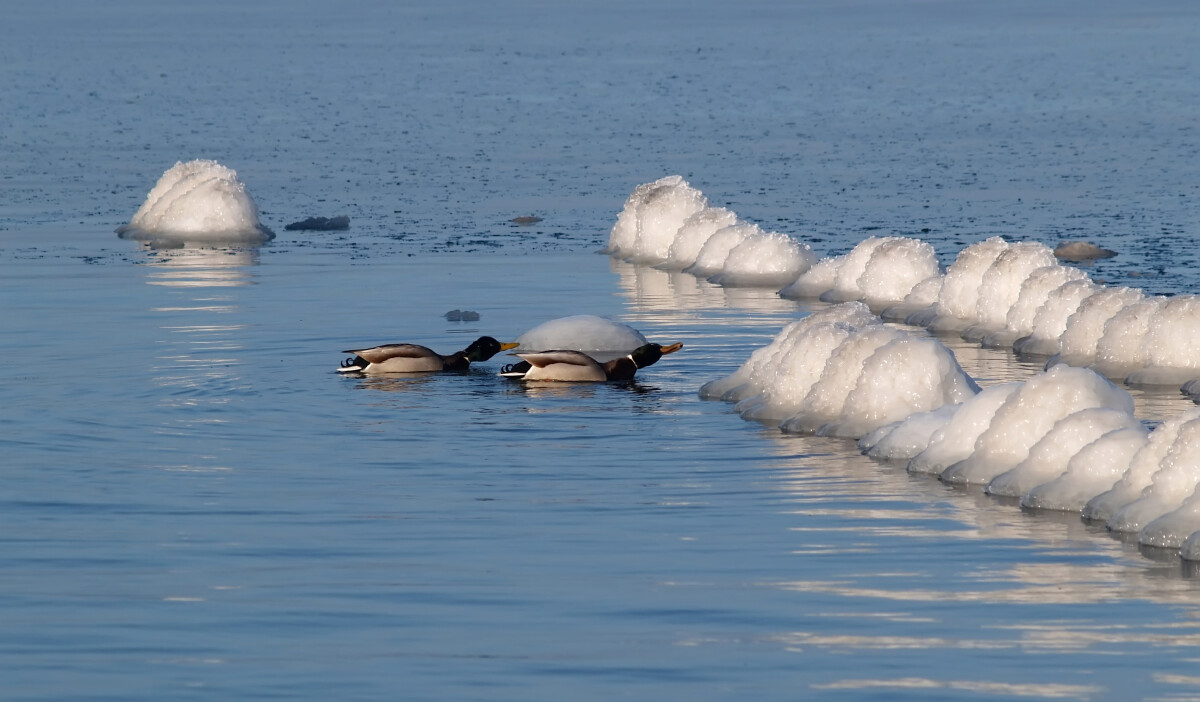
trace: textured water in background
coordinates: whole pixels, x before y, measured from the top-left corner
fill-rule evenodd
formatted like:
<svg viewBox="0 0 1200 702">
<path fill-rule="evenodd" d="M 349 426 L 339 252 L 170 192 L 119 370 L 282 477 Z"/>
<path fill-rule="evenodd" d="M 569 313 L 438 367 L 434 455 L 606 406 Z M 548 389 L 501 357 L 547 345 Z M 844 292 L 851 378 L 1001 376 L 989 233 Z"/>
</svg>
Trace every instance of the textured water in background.
<svg viewBox="0 0 1200 702">
<path fill-rule="evenodd" d="M 1122 543 L 1072 517 L 1025 513 L 1013 505 L 869 461 L 842 440 L 784 436 L 695 397 L 699 383 L 726 374 L 805 308 L 766 291 L 730 290 L 593 256 L 632 186 L 675 171 L 744 217 L 809 240 L 819 254 L 842 252 L 872 232 L 922 235 L 945 257 L 985 235 L 1086 238 L 1122 253 L 1090 273 L 1156 291 L 1197 290 L 1197 13 L 1190 4 L 836 3 L 560 7 L 550 3 L 408 5 L 75 3 L 15 7 L 6 12 L 0 62 L 5 127 L 0 132 L 0 457 L 0 696 L 16 699 L 798 699 L 1184 698 L 1199 692 L 1200 590 L 1176 560 Z M 548 318 L 579 313 L 607 314 L 684 348 L 628 386 L 523 388 L 492 376 L 500 359 L 462 376 L 354 379 L 334 375 L 339 349 L 390 340 L 460 348 L 482 332 L 509 338 Z M 151 250 L 113 235 L 175 160 L 210 157 L 236 169 L 280 238 L 261 249 Z M 986 383 L 1028 376 L 1036 367 L 965 344 L 954 348 L 966 370 Z M 1151 422 L 1192 405 L 1177 394 L 1136 392 L 1139 415 Z M 353 226 L 341 233 L 283 232 L 287 221 L 347 213 Z M 479 323 L 449 323 L 439 315 L 453 307 L 480 310 Z M 522 228 L 507 220 L 530 213 L 544 221 Z"/>
</svg>

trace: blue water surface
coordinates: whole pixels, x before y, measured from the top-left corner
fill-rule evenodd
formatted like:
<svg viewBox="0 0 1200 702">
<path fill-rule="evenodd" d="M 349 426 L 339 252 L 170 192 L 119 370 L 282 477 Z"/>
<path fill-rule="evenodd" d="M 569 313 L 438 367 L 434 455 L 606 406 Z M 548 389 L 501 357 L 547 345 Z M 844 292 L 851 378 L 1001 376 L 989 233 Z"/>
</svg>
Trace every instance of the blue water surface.
<svg viewBox="0 0 1200 702">
<path fill-rule="evenodd" d="M 1187 2 L 712 3 L 117 2 L 20 3 L 6 10 L 0 45 L 0 174 L 0 665 L 0 698 L 19 700 L 307 699 L 503 700 L 726 699 L 1189 699 L 1200 695 L 1200 585 L 1172 553 L 1143 552 L 1070 515 L 1044 515 L 864 458 L 847 440 L 784 435 L 697 397 L 699 384 L 729 373 L 807 307 L 763 290 L 734 290 L 594 255 L 634 185 L 679 172 L 717 203 L 831 255 L 877 232 L 925 237 L 948 263 L 961 247 L 992 234 L 1047 242 L 1081 237 L 1121 253 L 1087 270 L 1094 277 L 1158 292 L 1200 292 L 1196 263 L 1200 9 Z M 462 374 L 354 379 L 335 373 L 342 349 L 403 340 L 453 351 L 485 332 L 506 341 L 546 319 L 581 313 L 606 315 L 685 348 L 624 385 L 526 386 L 495 376 L 502 356 Z M 236 169 L 279 238 L 262 248 L 154 249 L 115 237 L 164 169 L 190 158 L 212 158 Z M 965 344 L 952 346 L 965 369 L 984 384 L 1030 376 L 1038 366 Z M 1194 405 L 1175 392 L 1135 391 L 1139 414 L 1150 423 Z M 348 213 L 347 232 L 284 232 L 288 221 Z M 447 322 L 446 310 L 477 309 L 479 322 Z"/>
</svg>

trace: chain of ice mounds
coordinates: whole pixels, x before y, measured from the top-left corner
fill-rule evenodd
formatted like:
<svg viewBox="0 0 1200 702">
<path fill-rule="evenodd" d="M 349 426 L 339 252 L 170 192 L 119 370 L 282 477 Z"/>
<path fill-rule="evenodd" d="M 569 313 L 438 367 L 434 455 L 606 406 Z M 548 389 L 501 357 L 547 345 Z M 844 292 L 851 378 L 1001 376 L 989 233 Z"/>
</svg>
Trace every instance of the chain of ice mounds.
<svg viewBox="0 0 1200 702">
<path fill-rule="evenodd" d="M 931 244 L 908 237 L 869 237 L 844 255 L 818 259 L 809 246 L 785 235 L 761 230 L 724 208 L 709 207 L 705 196 L 676 175 L 636 187 L 618 216 L 605 252 L 632 262 L 691 273 L 723 286 L 777 286 L 785 299 L 817 298 L 826 302 L 863 301 L 889 321 L 897 321 L 943 333 L 956 333 L 991 348 L 1012 348 L 1021 355 L 1049 357 L 1049 363 L 1092 367 L 1106 376 L 1134 385 L 1174 385 L 1193 397 L 1200 396 L 1200 296 L 1148 296 L 1138 288 L 1098 285 L 1078 268 L 1060 265 L 1051 248 L 1039 242 L 1010 243 L 996 236 L 966 247 L 943 273 Z"/>
<path fill-rule="evenodd" d="M 936 474 L 948 482 L 985 485 L 989 494 L 1019 496 L 1026 507 L 1080 512 L 1118 532 L 1137 533 L 1141 544 L 1180 549 L 1184 559 L 1200 559 L 1200 407 L 1170 419 L 1149 433 L 1134 416 L 1132 397 L 1104 376 L 1135 384 L 1182 384 L 1185 394 L 1200 394 L 1200 300 L 1196 296 L 1156 297 L 1135 288 L 1098 285 L 1076 268 L 1060 265 L 1050 248 L 1037 242 L 1008 243 L 997 236 L 966 247 L 943 272 L 929 243 L 902 237 L 869 237 L 845 255 L 818 260 L 807 245 L 741 221 L 727 209 L 708 207 L 706 198 L 677 175 L 639 186 L 629 197 L 613 228 L 606 253 L 638 263 L 691 273 L 722 285 L 778 286 L 783 297 L 846 302 L 788 325 L 731 376 L 703 385 L 701 396 L 734 402 L 744 418 L 780 423 L 782 430 L 859 438 L 860 448 L 875 458 L 907 462 L 909 471 Z M 870 310 L 879 310 L 884 318 L 1027 354 L 1048 356 L 1048 370 L 1024 382 L 979 389 L 942 343 L 886 327 Z"/>
</svg>

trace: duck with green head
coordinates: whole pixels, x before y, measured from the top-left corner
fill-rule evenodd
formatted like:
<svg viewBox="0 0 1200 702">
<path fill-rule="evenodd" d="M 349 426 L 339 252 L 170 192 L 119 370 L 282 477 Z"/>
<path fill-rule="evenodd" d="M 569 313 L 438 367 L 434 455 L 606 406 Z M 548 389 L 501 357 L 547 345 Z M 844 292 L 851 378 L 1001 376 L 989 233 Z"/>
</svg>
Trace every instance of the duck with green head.
<svg viewBox="0 0 1200 702">
<path fill-rule="evenodd" d="M 600 382 L 632 379 L 638 370 L 654 364 L 664 356 L 675 352 L 682 348 L 681 342 L 663 346 L 653 342 L 637 348 L 628 355 L 602 363 L 579 351 L 559 350 L 540 352 L 515 353 L 522 361 L 504 367 L 501 373 L 505 377 L 528 380 L 576 382 Z"/>
<path fill-rule="evenodd" d="M 503 343 L 490 336 L 482 336 L 463 350 L 447 355 L 442 355 L 425 346 L 402 343 L 381 345 L 369 348 L 343 351 L 354 356 L 343 361 L 338 370 L 339 373 L 358 373 L 371 374 L 458 371 L 468 370 L 471 363 L 485 361 L 502 351 L 516 348 L 517 343 Z"/>
</svg>

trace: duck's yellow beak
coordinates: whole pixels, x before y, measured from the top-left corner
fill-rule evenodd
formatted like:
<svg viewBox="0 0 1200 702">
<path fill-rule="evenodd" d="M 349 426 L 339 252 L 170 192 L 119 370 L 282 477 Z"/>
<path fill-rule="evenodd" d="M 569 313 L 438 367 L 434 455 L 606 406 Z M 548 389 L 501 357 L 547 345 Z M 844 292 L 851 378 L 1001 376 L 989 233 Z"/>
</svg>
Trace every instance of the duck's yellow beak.
<svg viewBox="0 0 1200 702">
<path fill-rule="evenodd" d="M 666 355 L 675 352 L 679 350 L 683 347 L 682 343 L 676 343 L 661 347 L 661 354 Z"/>
<path fill-rule="evenodd" d="M 500 345 L 501 351 L 513 349 L 518 347 L 520 343 L 514 342 L 502 342 Z"/>
</svg>

